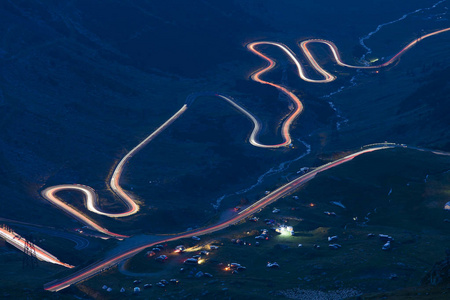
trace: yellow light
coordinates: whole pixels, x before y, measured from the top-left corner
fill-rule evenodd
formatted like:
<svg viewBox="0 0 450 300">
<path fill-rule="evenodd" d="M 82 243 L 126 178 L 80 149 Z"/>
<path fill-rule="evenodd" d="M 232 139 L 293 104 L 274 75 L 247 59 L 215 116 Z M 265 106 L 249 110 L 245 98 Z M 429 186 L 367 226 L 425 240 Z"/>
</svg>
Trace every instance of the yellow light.
<svg viewBox="0 0 450 300">
<path fill-rule="evenodd" d="M 205 260 L 204 259 L 200 259 L 199 261 L 198 259 L 198 264 L 201 264 L 205 262 Z"/>
</svg>

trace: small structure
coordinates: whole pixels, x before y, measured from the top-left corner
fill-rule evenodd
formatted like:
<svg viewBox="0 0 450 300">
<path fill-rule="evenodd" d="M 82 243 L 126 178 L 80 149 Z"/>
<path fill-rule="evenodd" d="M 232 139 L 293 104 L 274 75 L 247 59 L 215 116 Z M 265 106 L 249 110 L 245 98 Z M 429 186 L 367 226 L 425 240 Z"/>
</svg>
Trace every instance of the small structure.
<svg viewBox="0 0 450 300">
<path fill-rule="evenodd" d="M 324 214 L 328 215 L 326 216 L 331 216 L 335 217 L 336 215 L 336 213 L 334 212 L 324 211 Z"/>
<path fill-rule="evenodd" d="M 394 240 L 391 236 L 383 234 L 379 234 L 379 237 L 381 241 L 385 242 Z"/>
<path fill-rule="evenodd" d="M 201 271 L 200 271 L 196 273 L 195 276 L 196 278 L 200 278 L 204 276 L 204 273 Z"/>
<path fill-rule="evenodd" d="M 328 237 L 328 242 L 332 242 L 338 240 L 338 236 L 330 236 L 332 237 Z"/>
<path fill-rule="evenodd" d="M 446 203 L 444 209 L 446 210 L 450 210 L 450 201 Z"/>
<path fill-rule="evenodd" d="M 277 262 L 273 262 L 273 263 L 268 262 L 267 265 L 268 268 L 279 268 L 279 264 Z"/>
<path fill-rule="evenodd" d="M 388 241 L 383 245 L 382 250 L 387 251 L 391 249 L 391 243 L 392 242 Z"/>
<path fill-rule="evenodd" d="M 335 250 L 342 248 L 341 247 L 341 245 L 339 244 L 334 243 L 336 244 L 329 244 L 329 248 Z"/>
</svg>

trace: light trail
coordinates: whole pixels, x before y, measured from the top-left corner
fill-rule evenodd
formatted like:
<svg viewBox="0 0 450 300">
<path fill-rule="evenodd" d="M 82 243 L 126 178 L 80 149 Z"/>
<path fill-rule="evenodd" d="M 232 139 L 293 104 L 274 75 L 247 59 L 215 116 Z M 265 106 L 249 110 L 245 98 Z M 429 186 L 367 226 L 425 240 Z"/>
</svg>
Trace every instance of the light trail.
<svg viewBox="0 0 450 300">
<path fill-rule="evenodd" d="M 356 157 L 371 152 L 395 148 L 404 148 L 404 145 L 390 144 L 381 144 L 372 146 L 372 148 L 364 149 L 357 152 L 321 166 L 310 172 L 303 175 L 280 187 L 231 218 L 218 224 L 205 228 L 170 236 L 160 236 L 160 239 L 143 245 L 136 246 L 124 251 L 123 253 L 112 256 L 92 265 L 80 270 L 65 278 L 48 283 L 43 288 L 49 291 L 58 291 L 85 280 L 99 273 L 103 270 L 113 266 L 133 256 L 147 248 L 151 247 L 157 244 L 173 241 L 194 236 L 199 236 L 212 233 L 221 230 L 237 223 L 249 217 L 263 208 L 279 199 L 288 195 L 296 190 L 305 183 L 314 178 L 317 174 L 335 167 L 350 161 Z"/>
<path fill-rule="evenodd" d="M 18 249 L 23 252 L 25 248 L 26 240 L 18 234 L 12 231 L 9 231 L 1 227 L 0 228 L 0 237 L 6 240 L 10 244 Z M 42 261 L 45 261 L 50 263 L 57 264 L 63 266 L 67 268 L 74 268 L 74 266 L 64 263 L 59 260 L 48 252 L 44 250 L 35 244 L 31 244 L 35 249 L 36 258 Z"/>
<path fill-rule="evenodd" d="M 98 205 L 98 197 L 94 190 L 90 187 L 77 184 L 69 184 L 53 186 L 45 189 L 41 192 L 42 196 L 51 203 L 64 211 L 92 229 L 100 232 L 112 237 L 120 239 L 128 236 L 111 232 L 98 224 L 74 208 L 65 203 L 56 196 L 56 193 L 65 190 L 74 190 L 82 192 L 84 195 L 85 203 L 88 210 L 100 215 L 108 216 L 113 218 L 129 216 L 136 213 L 140 208 L 137 204 L 122 188 L 119 183 L 124 167 L 128 161 L 132 157 L 169 126 L 187 110 L 186 104 L 170 118 L 146 138 L 123 157 L 114 170 L 110 182 L 111 188 L 127 207 L 127 211 L 120 213 L 111 213 L 103 211 Z"/>
<path fill-rule="evenodd" d="M 96 193 L 91 187 L 79 185 L 65 184 L 67 185 L 59 185 L 50 187 L 42 191 L 41 194 L 47 200 L 58 208 L 62 210 L 90 228 L 97 231 L 112 237 L 119 238 L 125 238 L 129 236 L 127 236 L 114 233 L 99 225 L 85 215 L 61 200 L 55 195 L 59 192 L 66 190 L 74 190 L 83 193 L 86 205 L 89 211 L 97 212 L 98 210 L 97 206 L 98 202 L 98 198 Z"/>
<path fill-rule="evenodd" d="M 125 156 L 116 167 L 111 178 L 110 185 L 112 189 L 126 205 L 128 210 L 122 213 L 114 214 L 102 211 L 97 205 L 98 199 L 92 188 L 78 185 L 63 185 L 47 188 L 42 193 L 43 197 L 90 227 L 114 237 L 126 237 L 118 234 L 111 233 L 60 200 L 54 194 L 59 191 L 69 189 L 79 190 L 85 194 L 86 204 L 89 210 L 99 214 L 111 217 L 123 217 L 132 215 L 138 211 L 139 207 L 135 202 L 120 186 L 120 179 L 124 166 L 129 159 L 181 116 L 195 99 L 201 96 L 215 96 L 221 98 L 230 104 L 252 121 L 254 127 L 248 141 L 254 146 L 264 148 L 276 148 L 288 146 L 291 142 L 289 131 L 291 124 L 303 110 L 303 106 L 299 98 L 286 88 L 282 86 L 260 79 L 263 74 L 274 68 L 275 62 L 267 56 L 256 50 L 256 46 L 265 44 L 275 46 L 283 50 L 296 65 L 299 77 L 307 82 L 322 83 L 334 81 L 335 77 L 324 70 L 317 62 L 307 47 L 309 43 L 322 43 L 329 46 L 336 61 L 340 66 L 367 69 L 380 68 L 390 65 L 408 50 L 420 41 L 431 36 L 450 31 L 450 27 L 423 36 L 411 42 L 387 62 L 377 66 L 354 66 L 346 64 L 341 61 L 337 47 L 330 41 L 315 39 L 308 40 L 301 43 L 300 47 L 314 69 L 325 78 L 318 81 L 307 77 L 299 61 L 291 50 L 283 44 L 271 42 L 255 42 L 248 45 L 248 49 L 268 62 L 268 66 L 254 73 L 251 77 L 254 81 L 272 86 L 284 93 L 293 101 L 295 108 L 283 123 L 281 132 L 284 142 L 273 145 L 261 144 L 257 139 L 262 126 L 254 116 L 227 96 L 209 92 L 190 95 L 181 109 Z M 139 246 L 85 268 L 64 279 L 54 281 L 45 285 L 45 289 L 51 291 L 58 291 L 95 275 L 104 269 L 114 265 L 128 258 L 153 245 L 163 242 L 168 242 L 180 239 L 207 234 L 223 229 L 244 219 L 259 210 L 299 188 L 303 184 L 312 179 L 319 173 L 349 161 L 357 156 L 374 151 L 405 146 L 399 145 L 386 144 L 382 146 L 366 149 L 324 165 L 288 183 L 277 189 L 239 213 L 235 217 L 210 227 L 169 237 L 162 237 L 158 241 Z"/>
<path fill-rule="evenodd" d="M 312 43 L 321 43 L 326 45 L 330 48 L 333 57 L 336 62 L 339 66 L 350 68 L 359 69 L 373 69 L 385 67 L 390 65 L 396 61 L 406 52 L 414 46 L 419 42 L 429 37 L 440 34 L 445 32 L 450 31 L 450 28 L 446 28 L 422 36 L 412 41 L 396 54 L 388 61 L 379 65 L 369 66 L 356 66 L 347 64 L 342 61 L 337 47 L 333 42 L 321 39 L 312 39 L 300 42 L 300 47 L 305 55 L 309 62 L 318 73 L 319 73 L 326 78 L 322 80 L 312 80 L 310 79 L 306 81 L 322 83 L 323 82 L 330 82 L 336 78 L 330 74 L 323 69 L 317 62 L 313 55 L 308 48 L 308 45 Z M 301 64 L 297 66 L 301 68 Z"/>
<path fill-rule="evenodd" d="M 186 104 L 181 107 L 181 109 L 177 112 L 158 128 L 145 139 L 135 147 L 127 154 L 121 160 L 116 167 L 111 178 L 110 183 L 110 187 L 127 206 L 129 211 L 117 214 L 106 213 L 97 209 L 95 212 L 99 214 L 105 215 L 111 217 L 124 217 L 129 216 L 136 213 L 139 209 L 139 207 L 136 203 L 121 187 L 119 183 L 122 172 L 125 165 L 128 161 L 131 158 L 151 141 L 159 135 L 163 131 L 168 127 L 186 111 L 187 106 Z"/>
<path fill-rule="evenodd" d="M 214 96 L 223 99 L 247 117 L 254 125 L 248 141 L 256 147 L 265 148 L 276 148 L 288 146 L 292 141 L 289 133 L 291 124 L 303 110 L 303 104 L 296 95 L 283 86 L 262 80 L 261 76 L 275 67 L 275 62 L 269 57 L 258 51 L 255 47 L 261 45 L 271 45 L 280 48 L 295 64 L 300 78 L 308 82 L 321 83 L 334 81 L 335 77 L 323 69 L 317 62 L 307 47 L 309 43 L 324 43 L 331 49 L 333 57 L 339 65 L 345 67 L 370 69 L 384 67 L 392 63 L 415 44 L 424 39 L 450 30 L 449 27 L 423 36 L 411 42 L 398 53 L 390 61 L 378 66 L 354 66 L 343 63 L 340 57 L 338 49 L 332 42 L 319 39 L 312 39 L 301 42 L 300 47 L 314 69 L 326 79 L 317 80 L 307 77 L 300 62 L 291 49 L 280 43 L 262 41 L 250 43 L 247 47 L 251 51 L 268 62 L 268 66 L 254 73 L 251 77 L 254 81 L 275 87 L 289 97 L 294 104 L 295 108 L 283 122 L 281 133 L 284 143 L 269 145 L 260 143 L 258 138 L 262 127 L 261 123 L 251 113 L 227 96 L 217 93 L 206 92 L 193 94 L 188 97 L 185 104 L 169 119 L 123 157 L 114 169 L 109 185 L 114 192 L 126 206 L 126 210 L 121 213 L 112 213 L 103 211 L 98 204 L 98 198 L 93 189 L 89 187 L 80 185 L 60 185 L 48 188 L 42 191 L 42 196 L 56 206 L 91 228 L 112 237 L 123 238 L 128 236 L 113 233 L 97 224 L 77 210 L 67 205 L 56 196 L 57 191 L 68 190 L 78 190 L 84 194 L 88 210 L 98 214 L 114 218 L 131 216 L 139 211 L 139 205 L 120 187 L 120 179 L 124 168 L 127 162 L 144 147 L 168 127 L 186 111 L 196 98 L 203 96 Z"/>
<path fill-rule="evenodd" d="M 255 146 L 265 148 L 276 148 L 290 145 L 292 141 L 289 133 L 292 122 L 300 115 L 303 110 L 303 104 L 297 96 L 286 88 L 280 85 L 261 79 L 261 76 L 274 68 L 276 64 L 275 61 L 256 49 L 257 46 L 264 45 L 268 45 L 277 47 L 283 51 L 295 65 L 297 70 L 298 75 L 303 81 L 314 83 L 326 83 L 334 81 L 336 77 L 329 73 L 320 66 L 307 46 L 312 43 L 321 43 L 326 45 L 330 48 L 333 57 L 337 64 L 344 67 L 362 69 L 372 69 L 385 67 L 391 64 L 397 60 L 407 51 L 420 41 L 435 35 L 450 31 L 450 28 L 446 28 L 425 35 L 416 39 L 411 42 L 395 55 L 388 61 L 380 65 L 374 66 L 355 66 L 344 63 L 340 57 L 338 49 L 333 42 L 321 39 L 312 39 L 301 42 L 300 47 L 303 53 L 314 70 L 320 74 L 325 78 L 319 80 L 313 79 L 305 75 L 304 69 L 295 54 L 290 48 L 283 44 L 269 41 L 259 41 L 248 44 L 247 48 L 256 55 L 268 62 L 267 66 L 250 75 L 253 80 L 262 84 L 273 86 L 291 99 L 295 107 L 288 117 L 283 123 L 281 132 L 284 142 L 276 145 L 268 145 L 260 144 L 253 134 L 250 142 Z"/>
</svg>

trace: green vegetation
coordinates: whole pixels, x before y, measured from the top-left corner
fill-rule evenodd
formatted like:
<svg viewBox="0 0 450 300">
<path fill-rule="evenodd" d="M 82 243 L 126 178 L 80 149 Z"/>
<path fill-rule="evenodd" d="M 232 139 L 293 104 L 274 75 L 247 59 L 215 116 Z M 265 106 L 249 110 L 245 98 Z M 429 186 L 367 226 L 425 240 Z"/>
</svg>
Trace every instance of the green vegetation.
<svg viewBox="0 0 450 300">
<path fill-rule="evenodd" d="M 237 297 L 244 292 L 249 297 L 272 298 L 282 291 L 298 287 L 307 290 L 328 290 L 353 289 L 365 293 L 394 290 L 401 286 L 417 286 L 424 275 L 436 261 L 443 258 L 448 247 L 449 223 L 443 222 L 450 214 L 443 209 L 450 190 L 450 159 L 446 156 L 406 149 L 393 149 L 372 153 L 359 157 L 345 164 L 320 174 L 297 192 L 277 202 L 256 215 L 260 220 L 256 222 L 245 222 L 209 236 L 203 236 L 201 242 L 187 240 L 170 243 L 161 253 L 170 256 L 166 262 L 160 263 L 145 256 L 145 251 L 128 261 L 123 275 L 117 268 L 82 284 L 96 291 L 104 284 L 112 287 L 114 292 L 101 294 L 113 298 L 121 295 L 118 291 L 122 286 L 130 292 L 135 278 L 142 279 L 142 283 L 155 283 L 162 279 L 178 278 L 180 285 L 169 285 L 164 288 L 155 287 L 141 292 L 141 297 L 198 297 L 202 298 L 228 296 Z M 183 265 L 182 261 L 204 249 L 209 249 L 210 244 L 218 245 L 219 249 L 211 251 L 202 264 L 194 267 Z M 276 223 L 294 226 L 295 236 L 278 235 L 269 225 L 264 224 L 263 219 L 273 219 Z M 387 234 L 393 238 L 391 251 L 382 251 L 383 242 L 379 239 L 378 234 Z M 228 264 L 234 262 L 239 263 L 248 269 L 237 274 L 223 270 Z M 335 250 L 329 249 L 327 238 L 336 234 L 342 248 Z M 187 248 L 197 246 L 195 251 L 178 254 L 171 253 L 178 244 L 184 244 Z M 261 229 L 269 229 L 270 240 L 255 240 Z M 198 271 L 210 273 L 214 278 L 194 278 Z M 280 266 L 279 270 L 267 268 L 266 263 L 276 261 Z M 247 245 L 233 244 L 232 239 L 244 240 Z M 326 215 L 323 211 L 336 212 L 336 217 Z M 274 207 L 281 209 L 278 214 L 271 213 Z M 342 203 L 346 208 L 330 203 L 333 201 Z M 178 272 L 181 267 L 187 269 L 182 273 Z M 373 238 L 368 237 L 369 232 L 375 234 Z M 254 246 L 256 241 L 260 242 L 260 246 Z"/>
</svg>

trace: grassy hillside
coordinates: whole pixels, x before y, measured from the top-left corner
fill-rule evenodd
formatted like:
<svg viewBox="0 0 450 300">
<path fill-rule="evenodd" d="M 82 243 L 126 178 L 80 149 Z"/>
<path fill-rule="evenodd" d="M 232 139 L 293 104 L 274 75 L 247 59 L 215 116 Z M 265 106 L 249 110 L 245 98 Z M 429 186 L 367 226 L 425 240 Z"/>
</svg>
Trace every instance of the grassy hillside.
<svg viewBox="0 0 450 300">
<path fill-rule="evenodd" d="M 145 256 L 145 251 L 132 259 L 125 264 L 126 276 L 114 269 L 83 284 L 94 290 L 107 283 L 116 291 L 122 286 L 130 290 L 134 279 L 139 278 L 145 283 L 155 283 L 162 279 L 178 278 L 181 284 L 142 291 L 142 297 L 161 296 L 165 298 L 191 296 L 203 298 L 245 295 L 270 299 L 285 293 L 297 294 L 304 290 L 339 291 L 343 293 L 370 293 L 395 290 L 401 287 L 418 286 L 422 278 L 435 262 L 445 257 L 445 251 L 449 246 L 450 225 L 443 220 L 450 217 L 450 213 L 444 210 L 450 188 L 450 157 L 406 149 L 394 149 L 367 154 L 319 175 L 294 194 L 280 200 L 255 216 L 261 218 L 256 222 L 245 222 L 210 236 L 203 236 L 201 243 L 192 240 L 178 241 L 170 244 L 161 253 L 169 256 L 168 261 L 162 264 Z M 183 274 L 179 272 L 183 260 L 195 254 L 200 250 L 209 248 L 209 244 L 219 245 L 220 249 L 210 252 L 204 263 L 194 268 L 189 266 Z M 278 224 L 286 224 L 294 227 L 295 236 L 285 236 L 275 233 L 271 225 L 264 224 L 263 219 L 273 219 Z M 239 263 L 248 268 L 236 275 L 224 270 L 227 264 L 233 262 Z M 381 249 L 385 242 L 381 241 L 377 234 L 385 234 L 392 237 L 391 248 L 388 252 Z M 327 237 L 338 235 L 337 242 L 342 248 L 334 250 L 329 249 Z M 181 255 L 172 253 L 175 246 L 181 244 L 194 248 Z M 269 240 L 255 240 L 261 229 L 269 229 Z M 214 277 L 210 279 L 193 277 L 199 270 L 211 273 Z M 266 268 L 267 261 L 280 263 L 280 269 Z M 233 244 L 232 239 L 240 239 L 248 245 Z M 271 213 L 274 207 L 280 209 L 280 214 Z M 334 212 L 337 216 L 327 216 L 324 211 Z M 330 203 L 339 202 L 346 208 Z M 254 246 L 256 241 L 260 242 L 260 246 Z M 370 233 L 377 235 L 371 238 Z M 116 292 L 112 297 L 120 295 Z"/>
</svg>

